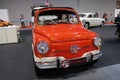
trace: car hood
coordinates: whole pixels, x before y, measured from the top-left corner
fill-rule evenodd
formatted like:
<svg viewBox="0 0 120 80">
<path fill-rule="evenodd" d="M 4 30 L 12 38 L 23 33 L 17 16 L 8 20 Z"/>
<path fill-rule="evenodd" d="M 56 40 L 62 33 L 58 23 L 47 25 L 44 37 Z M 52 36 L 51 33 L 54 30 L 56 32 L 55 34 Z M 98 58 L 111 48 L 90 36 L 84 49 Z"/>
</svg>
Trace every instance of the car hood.
<svg viewBox="0 0 120 80">
<path fill-rule="evenodd" d="M 79 27 L 82 25 L 78 24 L 56 24 L 54 25 L 49 25 L 42 27 L 38 26 L 36 29 L 36 33 L 47 38 L 48 38 L 49 41 L 54 42 L 59 42 L 72 41 L 85 39 L 89 39 L 90 37 L 90 35 L 95 35 L 93 36 L 97 35 L 93 32 L 88 30 L 83 27 Z"/>
</svg>

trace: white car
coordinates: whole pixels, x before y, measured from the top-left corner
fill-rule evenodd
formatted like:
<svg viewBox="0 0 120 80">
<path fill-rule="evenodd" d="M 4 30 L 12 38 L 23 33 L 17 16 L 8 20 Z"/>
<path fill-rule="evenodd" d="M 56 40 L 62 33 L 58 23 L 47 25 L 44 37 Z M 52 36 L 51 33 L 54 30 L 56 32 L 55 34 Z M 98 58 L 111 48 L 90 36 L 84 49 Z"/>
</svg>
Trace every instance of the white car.
<svg viewBox="0 0 120 80">
<path fill-rule="evenodd" d="M 96 26 L 100 26 L 103 27 L 105 22 L 106 21 L 102 18 L 100 18 L 94 13 L 80 13 L 79 16 L 80 16 L 80 20 L 81 20 L 84 27 L 88 28 L 92 26 L 92 27 Z"/>
</svg>

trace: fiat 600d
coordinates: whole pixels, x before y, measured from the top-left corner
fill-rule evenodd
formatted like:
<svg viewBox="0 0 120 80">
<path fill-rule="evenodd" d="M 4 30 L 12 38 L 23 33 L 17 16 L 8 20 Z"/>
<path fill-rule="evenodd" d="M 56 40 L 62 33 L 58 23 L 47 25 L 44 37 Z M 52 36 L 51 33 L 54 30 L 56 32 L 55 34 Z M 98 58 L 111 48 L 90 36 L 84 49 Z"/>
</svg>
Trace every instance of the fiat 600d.
<svg viewBox="0 0 120 80">
<path fill-rule="evenodd" d="M 79 16 L 77 12 L 72 8 L 68 7 L 45 7 L 47 8 L 42 8 L 35 11 L 34 15 L 34 24 L 32 32 L 32 37 L 33 43 L 32 41 L 33 55 L 35 67 L 37 69 L 42 69 L 61 68 L 67 68 L 73 66 L 77 64 L 86 63 L 94 63 L 98 60 L 101 55 L 100 46 L 101 48 L 101 39 L 98 34 L 95 33 L 83 27 L 81 21 L 79 20 Z"/>
</svg>

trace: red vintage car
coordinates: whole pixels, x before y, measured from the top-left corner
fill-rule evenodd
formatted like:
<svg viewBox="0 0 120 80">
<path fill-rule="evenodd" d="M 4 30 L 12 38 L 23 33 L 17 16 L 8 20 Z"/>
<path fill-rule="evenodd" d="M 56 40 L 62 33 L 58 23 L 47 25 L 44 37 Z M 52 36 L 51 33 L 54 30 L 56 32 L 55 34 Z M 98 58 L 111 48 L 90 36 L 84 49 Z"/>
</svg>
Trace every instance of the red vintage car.
<svg viewBox="0 0 120 80">
<path fill-rule="evenodd" d="M 101 55 L 101 39 L 98 34 L 87 29 L 83 27 L 81 22 L 77 13 L 73 8 L 67 7 L 45 7 L 47 8 L 42 8 L 35 11 L 34 22 L 34 27 L 32 31 L 32 36 L 33 41 L 32 45 L 33 51 L 33 56 L 36 70 L 37 69 L 43 69 L 60 68 L 67 68 L 73 66 L 77 64 L 86 63 L 94 63 L 98 60 Z"/>
</svg>

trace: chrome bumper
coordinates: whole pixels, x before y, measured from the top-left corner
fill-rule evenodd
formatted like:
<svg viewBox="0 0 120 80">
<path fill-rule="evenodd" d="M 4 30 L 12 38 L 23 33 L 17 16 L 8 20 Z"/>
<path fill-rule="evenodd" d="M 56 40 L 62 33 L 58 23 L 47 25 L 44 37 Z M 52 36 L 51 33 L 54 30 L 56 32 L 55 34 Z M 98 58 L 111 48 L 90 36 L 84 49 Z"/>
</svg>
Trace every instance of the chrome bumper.
<svg viewBox="0 0 120 80">
<path fill-rule="evenodd" d="M 78 58 L 74 59 L 72 59 L 68 60 L 61 56 L 59 57 L 49 57 L 37 58 L 34 54 L 34 58 L 35 64 L 38 68 L 42 69 L 57 68 L 67 68 L 77 64 L 85 63 L 89 60 L 87 60 L 87 56 L 88 54 L 92 54 L 93 56 L 92 60 L 94 61 L 95 60 L 100 58 L 98 57 L 102 56 L 102 53 L 100 51 L 96 50 L 94 51 L 92 51 L 84 53 L 84 55 Z"/>
</svg>

